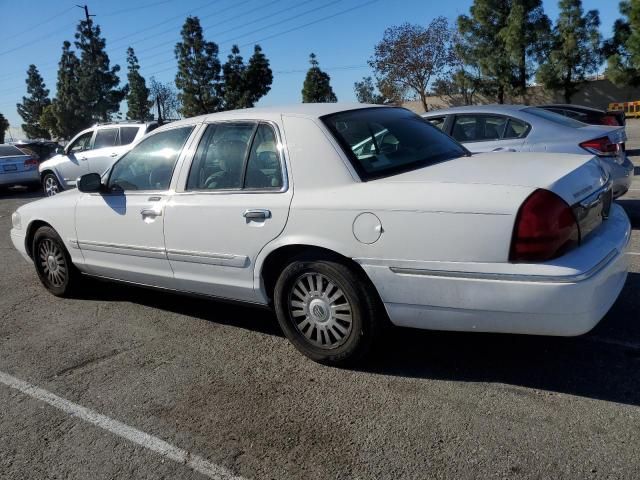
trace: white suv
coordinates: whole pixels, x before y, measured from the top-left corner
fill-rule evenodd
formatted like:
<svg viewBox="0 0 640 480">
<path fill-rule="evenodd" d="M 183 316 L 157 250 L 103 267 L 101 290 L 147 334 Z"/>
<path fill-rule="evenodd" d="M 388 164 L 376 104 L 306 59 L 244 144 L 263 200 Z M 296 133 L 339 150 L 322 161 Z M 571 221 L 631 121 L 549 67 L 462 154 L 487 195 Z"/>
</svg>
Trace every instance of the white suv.
<svg viewBox="0 0 640 480">
<path fill-rule="evenodd" d="M 39 167 L 40 176 L 44 191 L 47 196 L 52 196 L 63 190 L 75 187 L 77 179 L 86 173 L 103 173 L 124 153 L 129 150 L 134 142 L 158 126 L 157 122 L 138 123 L 134 122 L 127 122 L 123 123 L 114 123 L 98 124 L 79 133 L 72 139 L 62 152 L 41 163 Z"/>
</svg>

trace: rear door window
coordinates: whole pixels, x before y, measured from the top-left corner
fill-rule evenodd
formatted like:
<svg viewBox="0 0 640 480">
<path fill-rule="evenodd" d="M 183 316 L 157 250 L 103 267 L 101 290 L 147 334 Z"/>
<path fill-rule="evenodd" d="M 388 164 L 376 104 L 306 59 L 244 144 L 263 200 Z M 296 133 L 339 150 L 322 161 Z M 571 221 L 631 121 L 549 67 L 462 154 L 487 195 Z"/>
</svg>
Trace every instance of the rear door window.
<svg viewBox="0 0 640 480">
<path fill-rule="evenodd" d="M 426 119 L 433 125 L 441 130 L 443 130 L 445 122 L 445 117 L 434 117 Z"/>
<path fill-rule="evenodd" d="M 510 118 L 507 123 L 506 129 L 505 130 L 504 139 L 511 139 L 524 138 L 527 134 L 529 129 L 529 125 L 522 121 Z"/>
<path fill-rule="evenodd" d="M 103 129 L 98 129 L 94 143 L 94 149 L 112 147 L 117 144 L 118 136 L 118 128 L 107 128 Z"/>
<path fill-rule="evenodd" d="M 140 127 L 120 127 L 120 145 L 128 145 L 132 143 L 136 137 L 139 131 Z"/>
<path fill-rule="evenodd" d="M 458 115 L 455 120 L 452 135 L 457 141 L 464 142 L 487 141 L 498 140 L 502 138 L 507 122 L 507 118 L 502 116 L 482 115 Z"/>
</svg>

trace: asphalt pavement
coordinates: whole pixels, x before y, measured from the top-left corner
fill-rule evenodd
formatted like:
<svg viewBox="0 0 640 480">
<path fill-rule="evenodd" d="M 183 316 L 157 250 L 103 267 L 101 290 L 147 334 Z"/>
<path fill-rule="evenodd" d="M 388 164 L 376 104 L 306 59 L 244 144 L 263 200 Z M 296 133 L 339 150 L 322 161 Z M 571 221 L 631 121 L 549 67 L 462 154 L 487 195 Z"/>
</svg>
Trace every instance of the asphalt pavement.
<svg viewBox="0 0 640 480">
<path fill-rule="evenodd" d="M 39 196 L 18 190 L 0 196 L 0 479 L 228 478 L 234 475 L 247 479 L 410 479 L 523 478 L 638 479 L 640 470 L 640 177 L 620 202 L 632 218 L 631 271 L 622 294 L 604 320 L 590 333 L 577 339 L 394 330 L 386 340 L 386 346 L 358 370 L 327 368 L 305 359 L 284 338 L 273 315 L 268 311 L 96 281 L 90 292 L 75 300 L 52 297 L 40 286 L 33 268 L 14 250 L 9 239 L 10 215 L 19 206 Z M 628 122 L 628 147 L 640 176 L 640 120 Z"/>
</svg>

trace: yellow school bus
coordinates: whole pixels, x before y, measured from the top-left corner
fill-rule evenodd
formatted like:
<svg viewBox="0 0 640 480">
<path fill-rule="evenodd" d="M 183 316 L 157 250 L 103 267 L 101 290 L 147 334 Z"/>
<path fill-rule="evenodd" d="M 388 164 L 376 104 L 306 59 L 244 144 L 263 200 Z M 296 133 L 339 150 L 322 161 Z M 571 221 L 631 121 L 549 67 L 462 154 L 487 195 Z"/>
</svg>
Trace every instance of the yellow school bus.
<svg viewBox="0 0 640 480">
<path fill-rule="evenodd" d="M 624 111 L 626 118 L 634 118 L 640 117 L 640 101 L 631 101 L 633 102 L 628 102 L 610 103 L 608 107 L 608 111 Z"/>
</svg>

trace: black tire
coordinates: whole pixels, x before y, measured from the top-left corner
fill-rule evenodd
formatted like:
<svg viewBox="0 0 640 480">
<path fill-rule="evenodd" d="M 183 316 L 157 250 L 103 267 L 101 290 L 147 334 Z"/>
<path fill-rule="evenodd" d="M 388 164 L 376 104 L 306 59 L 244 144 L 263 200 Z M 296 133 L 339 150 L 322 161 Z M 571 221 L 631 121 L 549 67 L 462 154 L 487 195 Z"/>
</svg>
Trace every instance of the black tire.
<svg viewBox="0 0 640 480">
<path fill-rule="evenodd" d="M 53 173 L 49 172 L 43 176 L 42 181 L 42 186 L 44 194 L 48 197 L 53 196 L 63 191 L 63 189 L 56 176 Z"/>
<path fill-rule="evenodd" d="M 80 281 L 80 273 L 73 264 L 69 255 L 61 239 L 53 228 L 46 226 L 38 228 L 34 236 L 32 244 L 32 255 L 35 268 L 39 278 L 44 287 L 51 293 L 56 296 L 63 297 L 68 297 L 78 290 Z"/>
<path fill-rule="evenodd" d="M 279 323 L 287 338 L 302 354 L 319 363 L 335 366 L 345 366 L 352 365 L 363 359 L 370 350 L 384 323 L 383 312 L 377 294 L 367 279 L 363 279 L 354 268 L 332 259 L 301 259 L 291 262 L 282 272 L 277 281 L 274 292 L 274 305 Z M 327 303 L 326 299 L 339 294 L 338 289 L 343 295 L 333 302 Z M 350 315 L 346 315 L 345 303 L 349 306 Z M 304 292 L 303 286 L 307 287 L 308 295 L 301 296 Z M 314 277 L 316 287 L 313 291 L 308 285 L 314 285 Z M 341 320 L 350 316 L 350 327 L 347 321 Z M 330 289 L 328 282 L 333 284 L 334 290 Z M 317 288 L 319 277 L 321 286 Z"/>
</svg>

